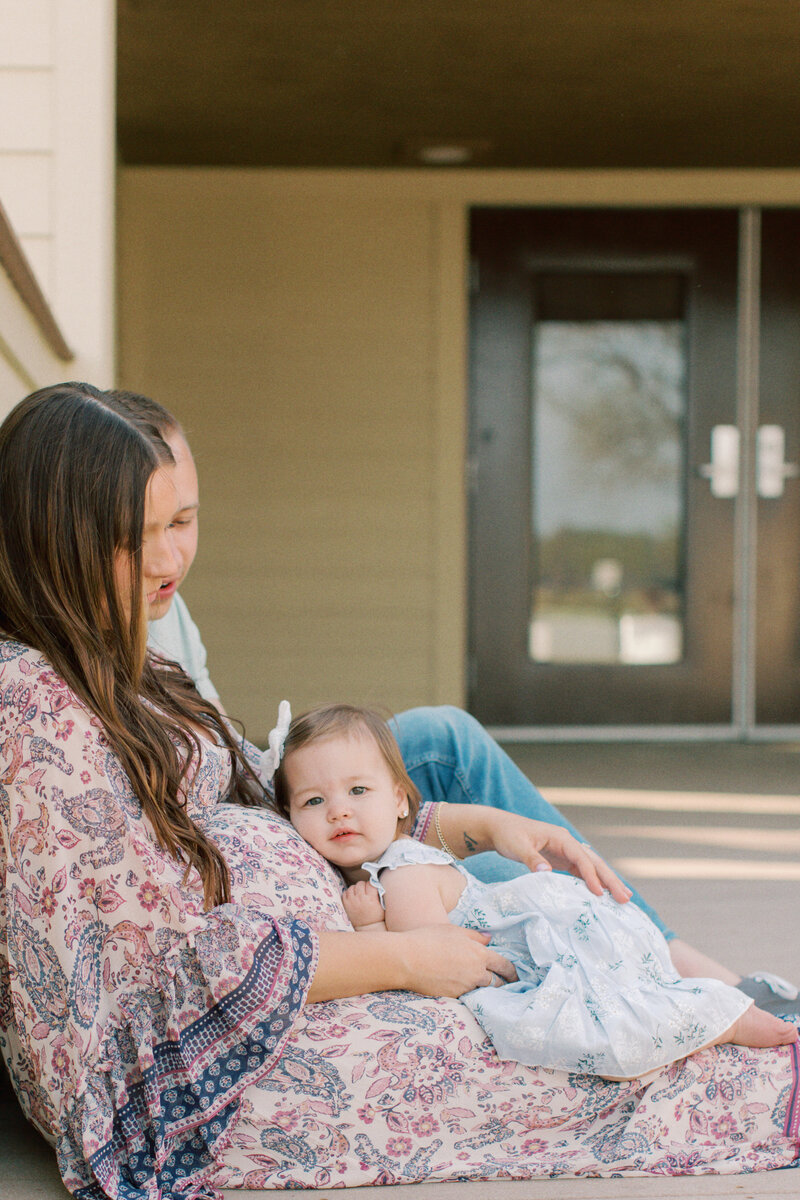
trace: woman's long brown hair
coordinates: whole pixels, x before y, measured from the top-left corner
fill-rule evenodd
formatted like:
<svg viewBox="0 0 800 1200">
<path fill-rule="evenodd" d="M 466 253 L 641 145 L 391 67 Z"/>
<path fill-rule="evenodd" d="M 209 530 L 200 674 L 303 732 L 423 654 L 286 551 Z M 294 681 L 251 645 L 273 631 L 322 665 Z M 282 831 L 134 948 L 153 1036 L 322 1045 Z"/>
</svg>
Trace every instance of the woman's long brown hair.
<svg viewBox="0 0 800 1200">
<path fill-rule="evenodd" d="M 187 815 L 184 796 L 200 757 L 199 728 L 228 748 L 232 762 L 231 785 L 224 799 L 248 805 L 264 804 L 264 794 L 234 737 L 214 706 L 201 698 L 185 673 L 150 660 L 146 653 L 147 626 L 142 587 L 142 540 L 147 486 L 154 470 L 175 460 L 156 427 L 123 413 L 110 394 L 83 383 L 66 383 L 35 392 L 20 403 L 0 426 L 0 636 L 16 639 L 40 651 L 99 720 L 163 849 L 202 876 L 206 908 L 230 900 L 230 876 L 221 853 Z M 115 567 L 121 554 L 130 561 L 129 594 L 121 594 Z"/>
</svg>

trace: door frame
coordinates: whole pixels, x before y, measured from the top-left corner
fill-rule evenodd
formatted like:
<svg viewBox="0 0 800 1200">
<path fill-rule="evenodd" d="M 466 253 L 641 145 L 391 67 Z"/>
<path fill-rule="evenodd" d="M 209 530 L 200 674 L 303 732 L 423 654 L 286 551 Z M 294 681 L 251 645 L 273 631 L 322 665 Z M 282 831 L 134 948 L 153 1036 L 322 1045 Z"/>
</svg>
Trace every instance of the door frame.
<svg viewBox="0 0 800 1200">
<path fill-rule="evenodd" d="M 758 725 L 756 719 L 757 501 L 755 473 L 755 456 L 760 404 L 761 208 L 748 204 L 738 208 L 736 417 L 741 436 L 738 493 L 734 501 L 731 723 L 720 724 L 652 725 L 487 726 L 491 734 L 504 742 L 604 742 L 609 741 L 668 742 L 717 741 L 780 741 L 800 739 L 800 724 Z M 469 662 L 468 677 L 474 678 L 473 661 Z M 470 597 L 475 582 L 470 574 Z M 551 212 L 560 205 L 548 205 Z M 474 277 L 478 264 L 472 263 Z"/>
</svg>

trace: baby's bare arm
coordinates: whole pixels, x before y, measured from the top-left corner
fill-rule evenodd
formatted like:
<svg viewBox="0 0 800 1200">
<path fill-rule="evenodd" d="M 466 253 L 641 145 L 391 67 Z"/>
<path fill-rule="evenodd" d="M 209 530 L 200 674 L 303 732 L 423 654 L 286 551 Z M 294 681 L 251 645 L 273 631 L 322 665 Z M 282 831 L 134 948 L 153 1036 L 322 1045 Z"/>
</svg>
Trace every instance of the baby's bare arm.
<svg viewBox="0 0 800 1200">
<path fill-rule="evenodd" d="M 386 926 L 388 930 L 400 931 L 413 929 L 428 925 L 450 923 L 448 914 L 454 907 L 464 887 L 464 879 L 452 866 L 412 864 L 383 872 L 381 879 L 385 892 L 384 900 Z"/>
</svg>

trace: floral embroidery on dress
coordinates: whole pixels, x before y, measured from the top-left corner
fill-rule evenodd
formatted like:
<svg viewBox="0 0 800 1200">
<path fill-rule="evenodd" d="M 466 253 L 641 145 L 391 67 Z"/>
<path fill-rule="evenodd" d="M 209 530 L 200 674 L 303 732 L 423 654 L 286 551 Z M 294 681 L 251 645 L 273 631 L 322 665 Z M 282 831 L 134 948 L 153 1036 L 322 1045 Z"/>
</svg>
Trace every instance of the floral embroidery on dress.
<svg viewBox="0 0 800 1200">
<path fill-rule="evenodd" d="M 446 866 L 459 872 L 465 885 L 449 918 L 455 924 L 492 933 L 492 946 L 514 964 L 518 979 L 503 987 L 480 987 L 462 997 L 491 1039 L 500 1057 L 535 1066 L 623 1079 L 645 1075 L 707 1045 L 724 1032 L 752 1003 L 743 993 L 718 980 L 683 980 L 675 973 L 665 940 L 650 919 L 635 905 L 620 905 L 606 893 L 595 897 L 581 880 L 556 872 L 530 873 L 492 885 L 479 881 L 448 853 L 403 837 L 392 842 L 376 862 L 364 862 L 364 869 L 382 897 L 381 875 L 412 865 Z"/>
</svg>

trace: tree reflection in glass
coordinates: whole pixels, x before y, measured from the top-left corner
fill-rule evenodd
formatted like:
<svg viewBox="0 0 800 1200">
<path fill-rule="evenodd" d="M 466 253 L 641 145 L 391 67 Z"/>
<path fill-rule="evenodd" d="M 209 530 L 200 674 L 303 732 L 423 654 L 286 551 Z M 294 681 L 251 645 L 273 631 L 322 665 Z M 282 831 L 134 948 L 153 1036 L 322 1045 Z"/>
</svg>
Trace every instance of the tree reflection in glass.
<svg viewBox="0 0 800 1200">
<path fill-rule="evenodd" d="M 538 320 L 534 333 L 532 451 L 533 590 L 529 648 L 533 660 L 555 662 L 677 663 L 683 654 L 683 610 L 684 440 L 686 377 L 684 323 L 680 320 L 546 320 Z"/>
</svg>

